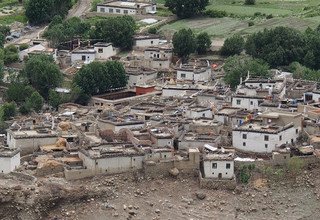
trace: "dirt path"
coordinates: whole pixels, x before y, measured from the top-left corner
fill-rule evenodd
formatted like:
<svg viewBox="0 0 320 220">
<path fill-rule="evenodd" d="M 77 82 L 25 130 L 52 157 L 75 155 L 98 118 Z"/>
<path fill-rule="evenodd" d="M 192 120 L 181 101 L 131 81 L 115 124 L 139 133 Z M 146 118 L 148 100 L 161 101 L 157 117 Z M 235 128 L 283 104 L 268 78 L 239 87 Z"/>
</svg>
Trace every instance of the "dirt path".
<svg viewBox="0 0 320 220">
<path fill-rule="evenodd" d="M 67 18 L 74 17 L 82 17 L 85 13 L 86 12 L 90 11 L 91 7 L 92 0 L 78 0 L 78 3 L 70 10 L 69 11 Z"/>
</svg>

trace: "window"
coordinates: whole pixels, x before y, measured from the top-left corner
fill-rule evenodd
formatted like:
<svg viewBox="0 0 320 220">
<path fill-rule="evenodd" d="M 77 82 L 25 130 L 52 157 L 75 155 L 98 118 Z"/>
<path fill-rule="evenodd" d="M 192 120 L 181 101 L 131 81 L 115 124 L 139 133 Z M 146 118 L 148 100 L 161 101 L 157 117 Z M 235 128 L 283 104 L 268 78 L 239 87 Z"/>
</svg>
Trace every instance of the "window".
<svg viewBox="0 0 320 220">
<path fill-rule="evenodd" d="M 151 44 L 153 44 L 153 41 L 151 41 Z"/>
<path fill-rule="evenodd" d="M 84 61 L 86 60 L 86 56 L 82 56 L 81 58 L 83 62 Z"/>
<path fill-rule="evenodd" d="M 268 148 L 268 144 L 265 144 L 265 148 Z"/>
<path fill-rule="evenodd" d="M 120 9 L 116 9 L 116 13 L 120 13 Z"/>
<path fill-rule="evenodd" d="M 282 139 L 282 135 L 280 135 L 279 138 L 280 142 Z"/>
<path fill-rule="evenodd" d="M 165 159 L 167 155 L 164 155 L 164 157 Z"/>
<path fill-rule="evenodd" d="M 258 102 L 258 106 L 261 106 L 259 105 L 263 103 L 264 102 L 260 100 Z"/>
<path fill-rule="evenodd" d="M 123 10 L 124 14 L 128 14 L 128 10 L 124 10 L 124 12 Z"/>
<path fill-rule="evenodd" d="M 109 11 L 109 13 L 113 13 L 114 11 L 114 10 L 110 8 Z"/>
<path fill-rule="evenodd" d="M 264 141 L 269 141 L 269 136 L 268 135 L 264 135 Z"/>
<path fill-rule="evenodd" d="M 253 101 L 250 101 L 250 105 L 253 105 Z"/>
<path fill-rule="evenodd" d="M 203 112 L 202 117 L 205 117 L 205 113 L 204 114 Z"/>
<path fill-rule="evenodd" d="M 246 142 L 243 142 L 243 146 L 246 146 Z"/>
<path fill-rule="evenodd" d="M 98 51 L 98 53 L 103 53 L 103 48 L 99 48 Z"/>
<path fill-rule="evenodd" d="M 186 74 L 182 73 L 181 74 L 181 78 L 185 78 L 186 76 Z"/>
<path fill-rule="evenodd" d="M 100 12 L 105 12 L 105 8 L 100 8 Z"/>
<path fill-rule="evenodd" d="M 212 163 L 212 167 L 213 169 L 217 169 L 217 163 Z"/>
<path fill-rule="evenodd" d="M 241 105 L 241 100 L 237 99 L 236 102 L 237 105 Z"/>
<path fill-rule="evenodd" d="M 226 169 L 230 169 L 231 168 L 231 164 L 229 163 L 226 164 Z"/>
<path fill-rule="evenodd" d="M 247 139 L 247 134 L 243 134 L 242 137 L 243 139 Z"/>
<path fill-rule="evenodd" d="M 297 128 L 296 130 L 296 134 L 298 134 L 299 130 Z"/>
</svg>

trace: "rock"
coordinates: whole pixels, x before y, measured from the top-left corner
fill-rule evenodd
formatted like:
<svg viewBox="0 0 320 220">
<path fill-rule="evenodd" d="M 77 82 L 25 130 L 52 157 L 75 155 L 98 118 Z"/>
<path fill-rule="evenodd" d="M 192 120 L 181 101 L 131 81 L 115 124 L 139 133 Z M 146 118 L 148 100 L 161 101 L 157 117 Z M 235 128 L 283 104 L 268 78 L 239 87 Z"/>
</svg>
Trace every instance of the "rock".
<svg viewBox="0 0 320 220">
<path fill-rule="evenodd" d="M 179 170 L 176 168 L 174 168 L 170 170 L 169 173 L 173 176 L 175 177 L 179 175 Z"/>
<path fill-rule="evenodd" d="M 12 188 L 15 190 L 21 190 L 22 188 L 22 186 L 21 185 L 17 185 Z"/>
<path fill-rule="evenodd" d="M 123 209 L 126 210 L 127 208 L 127 206 L 125 205 L 123 205 Z"/>
<path fill-rule="evenodd" d="M 159 211 L 161 210 L 157 209 L 156 208 L 155 213 L 159 214 L 161 212 Z"/>
<path fill-rule="evenodd" d="M 199 200 L 202 200 L 206 198 L 206 194 L 202 192 L 198 192 L 197 191 L 196 196 Z"/>
<path fill-rule="evenodd" d="M 133 210 L 129 210 L 128 214 L 129 213 L 131 215 L 135 215 L 137 213 Z"/>
<path fill-rule="evenodd" d="M 120 214 L 116 212 L 112 215 L 115 217 L 118 217 L 119 215 Z"/>
</svg>

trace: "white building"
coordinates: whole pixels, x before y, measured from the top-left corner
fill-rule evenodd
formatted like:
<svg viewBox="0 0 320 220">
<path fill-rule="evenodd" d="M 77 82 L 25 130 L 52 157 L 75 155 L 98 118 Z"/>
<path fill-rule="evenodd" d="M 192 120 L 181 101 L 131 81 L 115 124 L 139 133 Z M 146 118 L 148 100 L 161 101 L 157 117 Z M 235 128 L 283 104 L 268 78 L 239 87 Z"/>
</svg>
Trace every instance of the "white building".
<svg viewBox="0 0 320 220">
<path fill-rule="evenodd" d="M 141 150 L 141 151 L 133 147 L 129 147 L 122 145 L 118 145 L 114 146 L 110 145 L 101 145 L 97 147 L 92 147 L 86 150 L 82 148 L 79 152 L 79 157 L 83 160 L 83 164 L 85 168 L 92 171 L 92 174 L 106 173 L 109 174 L 120 173 L 135 170 L 142 169 L 142 163 L 145 157 L 145 153 Z"/>
<path fill-rule="evenodd" d="M 169 69 L 173 54 L 172 50 L 171 48 L 153 47 L 149 47 L 145 49 L 144 54 L 144 59 L 148 67 L 158 69 Z"/>
<path fill-rule="evenodd" d="M 260 109 L 259 105 L 263 103 L 265 99 L 264 97 L 254 96 L 238 95 L 236 95 L 232 97 L 232 107 L 237 108 L 241 108 L 249 110 L 260 110 Z"/>
<path fill-rule="evenodd" d="M 204 178 L 228 179 L 233 179 L 234 177 L 234 157 L 232 153 L 228 154 L 208 154 L 204 156 L 203 161 Z"/>
<path fill-rule="evenodd" d="M 103 130 L 110 129 L 114 131 L 115 132 L 119 132 L 122 128 L 133 129 L 140 129 L 144 127 L 146 122 L 132 118 L 99 118 L 97 122 L 100 129 Z"/>
<path fill-rule="evenodd" d="M 130 87 L 133 87 L 137 85 L 141 85 L 146 84 L 152 82 L 154 82 L 157 77 L 158 71 L 157 71 L 153 69 L 133 67 L 126 67 L 126 73 L 128 77 L 128 84 L 126 84 Z"/>
<path fill-rule="evenodd" d="M 135 35 L 133 38 L 134 42 L 134 46 L 137 47 L 147 47 L 158 46 L 160 42 L 160 37 L 157 35 Z"/>
<path fill-rule="evenodd" d="M 92 48 L 75 48 L 71 53 L 71 63 L 73 64 L 79 61 L 86 63 L 90 63 L 94 61 L 96 57 L 96 51 Z"/>
<path fill-rule="evenodd" d="M 201 82 L 205 82 L 211 80 L 212 74 L 211 68 L 208 62 L 207 65 L 195 66 L 197 65 L 190 65 L 186 64 L 184 65 L 180 65 L 180 67 L 176 69 L 177 71 L 176 77 L 178 81 L 186 81 Z"/>
<path fill-rule="evenodd" d="M 19 59 L 22 61 L 29 57 L 30 54 L 37 54 L 42 53 L 50 55 L 52 55 L 55 60 L 55 50 L 51 48 L 46 48 L 48 47 L 41 45 L 43 44 L 37 44 L 19 52 Z"/>
<path fill-rule="evenodd" d="M 188 118 L 194 119 L 199 118 L 213 118 L 213 117 L 212 113 L 211 108 L 202 106 L 193 106 L 195 107 L 190 107 L 190 108 L 186 110 L 185 115 Z"/>
<path fill-rule="evenodd" d="M 55 144 L 58 138 L 58 133 L 54 131 L 46 129 L 40 129 L 36 130 L 8 130 L 7 133 L 7 144 L 11 149 L 20 148 L 21 152 L 21 155 L 24 155 L 32 153 L 37 150 L 38 150 L 40 146 L 44 145 Z"/>
<path fill-rule="evenodd" d="M 152 14 L 156 13 L 156 4 L 154 3 L 147 3 L 139 2 L 115 1 L 109 1 L 109 2 L 97 4 L 97 12 L 103 13 L 114 14 L 129 15 L 144 14 L 142 15 L 148 14 Z"/>
<path fill-rule="evenodd" d="M 112 43 L 107 43 L 99 42 L 95 44 L 94 45 L 94 49 L 96 53 L 96 54 L 95 58 L 104 60 L 108 59 L 113 56 L 116 55 L 116 51 L 113 46 Z"/>
<path fill-rule="evenodd" d="M 233 145 L 235 148 L 243 151 L 259 153 L 270 153 L 280 146 L 284 144 L 291 144 L 295 143 L 299 135 L 301 128 L 295 128 L 294 123 L 290 123 L 285 126 L 278 126 L 270 124 L 271 125 L 261 125 L 256 123 L 254 124 L 245 124 L 239 127 L 233 129 L 232 136 Z"/>
<path fill-rule="evenodd" d="M 304 93 L 304 102 L 308 102 L 312 101 L 316 102 L 320 102 L 320 92 L 319 90 L 315 90 L 311 92 Z"/>
<path fill-rule="evenodd" d="M 20 150 L 18 149 L 10 149 L 2 147 L 0 147 L 0 174 L 5 174 L 9 173 L 13 171 L 20 166 Z"/>
</svg>

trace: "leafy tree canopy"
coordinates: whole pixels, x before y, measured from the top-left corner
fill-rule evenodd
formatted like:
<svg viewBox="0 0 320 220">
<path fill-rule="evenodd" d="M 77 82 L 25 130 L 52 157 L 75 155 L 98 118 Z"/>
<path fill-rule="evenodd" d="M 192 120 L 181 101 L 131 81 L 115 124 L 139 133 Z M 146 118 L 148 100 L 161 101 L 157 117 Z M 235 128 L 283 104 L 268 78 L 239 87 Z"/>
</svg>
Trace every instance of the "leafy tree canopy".
<svg viewBox="0 0 320 220">
<path fill-rule="evenodd" d="M 291 28 L 285 27 L 278 27 L 269 30 L 265 29 L 264 31 L 253 34 L 248 37 L 245 47 L 247 54 L 257 58 L 263 59 L 273 67 L 276 67 L 284 65 L 288 65 L 292 62 L 296 61 L 300 61 L 304 58 L 305 54 L 305 50 L 306 44 L 305 36 L 301 33 Z"/>
<path fill-rule="evenodd" d="M 175 14 L 180 18 L 189 18 L 194 16 L 205 10 L 205 7 L 209 4 L 209 0 L 166 0 L 165 2 L 165 6 L 168 7 L 171 12 Z"/>
<path fill-rule="evenodd" d="M 44 100 L 42 96 L 36 91 L 31 94 L 31 95 L 27 100 L 26 105 L 29 109 L 33 109 L 34 111 L 39 112 L 41 110 L 44 103 Z"/>
<path fill-rule="evenodd" d="M 27 61 L 23 70 L 23 74 L 27 79 L 32 86 L 45 98 L 47 98 L 49 93 L 49 90 L 54 88 L 58 86 L 62 81 L 63 77 L 58 67 L 54 62 L 52 58 L 52 57 L 45 55 L 35 55 L 30 57 L 28 61 Z"/>
<path fill-rule="evenodd" d="M 267 64 L 263 61 L 262 60 L 253 58 L 249 56 L 244 56 L 234 55 L 236 56 L 228 57 L 226 61 L 224 67 L 223 67 L 225 72 L 224 81 L 232 87 L 230 88 L 235 88 L 240 82 L 240 78 L 245 78 L 249 72 L 251 77 L 257 77 L 266 78 L 270 77 L 269 68 L 268 64 Z"/>
<path fill-rule="evenodd" d="M 82 67 L 76 75 L 74 79 L 74 84 L 81 89 L 80 94 L 82 94 L 81 91 L 83 91 L 83 94 L 90 95 L 102 94 L 113 88 L 118 88 L 126 86 L 127 82 L 127 77 L 123 65 L 117 61 L 108 61 L 103 63 L 101 62 L 93 62 L 89 64 Z"/>
<path fill-rule="evenodd" d="M 15 116 L 16 114 L 16 104 L 13 102 L 9 102 L 11 103 L 4 103 L 0 108 L 0 120 L 3 121 L 9 120 L 10 118 Z"/>
<path fill-rule="evenodd" d="M 137 29 L 136 24 L 134 20 L 131 16 L 124 16 L 120 17 L 109 17 L 105 19 L 100 20 L 95 24 L 95 28 L 92 32 L 91 34 L 91 38 L 96 39 L 101 39 L 107 42 L 110 42 L 114 44 L 114 46 L 119 47 L 123 49 L 131 49 L 133 45 L 133 36 L 135 33 L 136 27 Z"/>
<path fill-rule="evenodd" d="M 55 15 L 59 15 L 63 17 L 67 15 L 68 11 L 71 7 L 72 5 L 72 1 L 70 0 L 30 0 L 26 2 L 25 10 L 27 11 L 25 13 L 31 24 L 41 24 L 46 23 L 51 21 Z"/>
<path fill-rule="evenodd" d="M 199 55 L 200 54 L 205 54 L 210 47 L 211 47 L 211 42 L 212 44 L 209 34 L 207 32 L 203 32 L 199 34 L 198 34 L 196 38 L 197 44 L 197 49 L 196 49 Z"/>
<path fill-rule="evenodd" d="M 176 32 L 173 36 L 173 51 L 180 57 L 184 59 L 187 59 L 191 53 L 195 52 L 197 45 L 196 39 L 191 29 L 181 29 L 180 31 Z"/>
<path fill-rule="evenodd" d="M 238 55 L 243 51 L 244 47 L 245 41 L 243 37 L 239 35 L 235 35 L 231 37 L 226 39 L 223 46 L 220 51 L 222 55 L 227 56 Z"/>
</svg>

